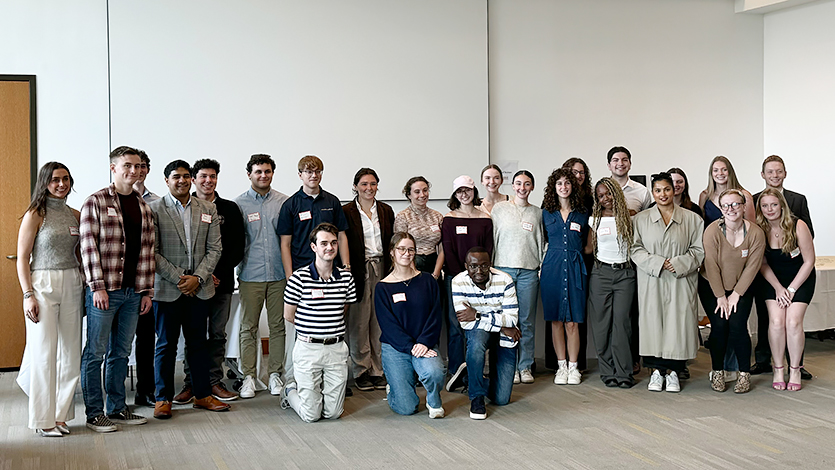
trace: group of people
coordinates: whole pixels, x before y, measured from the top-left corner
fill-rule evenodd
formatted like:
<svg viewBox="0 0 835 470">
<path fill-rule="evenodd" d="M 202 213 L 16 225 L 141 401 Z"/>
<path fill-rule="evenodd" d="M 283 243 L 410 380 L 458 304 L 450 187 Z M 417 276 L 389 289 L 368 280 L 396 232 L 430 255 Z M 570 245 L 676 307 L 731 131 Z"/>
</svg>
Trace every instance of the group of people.
<svg viewBox="0 0 835 470">
<path fill-rule="evenodd" d="M 606 156 L 611 175 L 593 184 L 585 161 L 573 157 L 549 175 L 541 209 L 527 201 L 535 187 L 534 175 L 523 169 L 512 176 L 512 195 L 502 195 L 503 175 L 495 164 L 481 171 L 484 198 L 469 175 L 454 179 L 446 215 L 427 207 L 431 185 L 422 175 L 408 179 L 402 191 L 410 205 L 398 213 L 376 197 L 379 178 L 374 169 L 361 168 L 353 178 L 354 199 L 344 205 L 320 186 L 325 164 L 315 155 L 297 162 L 301 188 L 290 197 L 270 187 L 276 165 L 269 155 L 252 155 L 245 168 L 252 187 L 232 201 L 221 198 L 216 189 L 221 166 L 215 160 L 171 161 L 162 172 L 169 192 L 160 198 L 143 186 L 151 165 L 145 151 L 121 146 L 110 153 L 111 185 L 86 198 L 80 213 L 65 204 L 74 182 L 66 165 L 52 161 L 42 167 L 19 233 L 17 269 L 24 296 L 27 338 L 24 362 L 29 396 L 29 427 L 50 438 L 69 433 L 74 391 L 81 380 L 88 428 L 101 433 L 148 421 L 127 407 L 124 385 L 131 346 L 136 339 L 136 406 L 154 406 L 154 418 L 172 418 L 172 404 L 192 403 L 195 408 L 226 412 L 231 400 L 250 398 L 265 388 L 306 422 L 341 416 L 350 378 L 358 391 L 385 389 L 390 409 L 402 415 L 419 411 L 418 382 L 426 389 L 426 408 L 431 419 L 444 417 L 440 390 L 464 389 L 470 398 L 470 418 L 486 419 L 486 404 L 507 405 L 514 384 L 533 382 L 536 311 L 540 297 L 557 361 L 555 384 L 581 384 L 586 319 L 597 351 L 600 379 L 609 387 L 632 388 L 641 363 L 651 370 L 648 390 L 677 392 L 700 343 L 697 321 L 699 299 L 710 319 L 711 387 L 720 392 L 734 379 L 737 394 L 750 390 L 750 374 L 772 371 L 774 389 L 800 390 L 804 341 L 802 323 L 815 283 L 813 233 L 805 197 L 782 188 L 786 168 L 780 156 L 767 157 L 761 169 L 767 188 L 753 197 L 739 185 L 729 159 L 717 156 L 711 163 L 707 188 L 694 204 L 685 173 L 677 167 L 652 176 L 650 189 L 629 177 L 631 154 L 625 147 L 613 147 Z M 240 296 L 240 371 L 243 378 L 239 393 L 228 390 L 222 381 L 226 334 L 236 277 Z M 265 307 L 269 326 L 268 385 L 258 380 L 258 322 Z M 760 320 L 756 360 L 752 368 L 747 319 L 755 302 Z M 175 395 L 174 375 L 180 330 L 185 338 L 184 388 Z M 87 343 L 81 353 L 81 316 L 87 310 Z M 443 327 L 447 333 L 446 366 L 438 347 Z M 788 384 L 785 377 L 786 352 L 789 358 Z"/>
</svg>

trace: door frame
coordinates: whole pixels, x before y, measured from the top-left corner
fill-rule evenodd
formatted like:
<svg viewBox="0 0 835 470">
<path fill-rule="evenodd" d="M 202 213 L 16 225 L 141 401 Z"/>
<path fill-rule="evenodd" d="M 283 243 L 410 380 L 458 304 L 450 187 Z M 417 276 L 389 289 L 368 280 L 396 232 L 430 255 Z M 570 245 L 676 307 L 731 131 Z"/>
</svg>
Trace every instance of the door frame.
<svg viewBox="0 0 835 470">
<path fill-rule="evenodd" d="M 38 167 L 37 142 L 37 134 L 36 79 L 36 75 L 4 75 L 0 74 L 0 81 L 25 82 L 29 82 L 30 110 L 30 195 L 33 190 L 37 179 Z"/>
</svg>

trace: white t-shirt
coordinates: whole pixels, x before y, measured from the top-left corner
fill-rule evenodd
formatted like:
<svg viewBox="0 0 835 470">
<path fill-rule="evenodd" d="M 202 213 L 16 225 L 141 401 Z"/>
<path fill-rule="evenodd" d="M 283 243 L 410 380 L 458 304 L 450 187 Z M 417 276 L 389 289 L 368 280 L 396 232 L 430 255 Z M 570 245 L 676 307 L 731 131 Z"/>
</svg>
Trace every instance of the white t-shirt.
<svg viewBox="0 0 835 470">
<path fill-rule="evenodd" d="M 596 234 L 597 250 L 596 258 L 600 261 L 608 264 L 623 263 L 628 260 L 628 247 L 621 247 L 614 217 L 602 217 Z M 591 216 L 588 223 L 591 229 L 594 228 L 595 219 Z"/>
</svg>

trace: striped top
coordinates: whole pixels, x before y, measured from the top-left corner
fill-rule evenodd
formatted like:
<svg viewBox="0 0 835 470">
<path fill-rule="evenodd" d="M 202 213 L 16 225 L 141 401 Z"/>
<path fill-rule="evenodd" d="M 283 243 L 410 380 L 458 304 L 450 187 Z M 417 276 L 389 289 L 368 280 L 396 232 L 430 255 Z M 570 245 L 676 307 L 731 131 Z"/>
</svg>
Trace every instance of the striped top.
<svg viewBox="0 0 835 470">
<path fill-rule="evenodd" d="M 490 271 L 491 275 L 484 290 L 478 287 L 471 279 L 467 271 L 461 272 L 452 279 L 452 295 L 455 312 L 464 311 L 468 303 L 477 313 L 476 320 L 471 322 L 461 322 L 462 329 L 469 330 L 476 328 L 490 332 L 498 332 L 504 327 L 512 327 L 517 326 L 518 316 L 518 303 L 515 286 L 510 276 L 503 272 L 491 267 Z M 501 347 L 514 348 L 518 343 L 501 334 L 500 343 Z"/>
<path fill-rule="evenodd" d="M 417 255 L 428 255 L 437 253 L 437 248 L 441 241 L 441 223 L 443 219 L 443 215 L 439 212 L 427 207 L 425 211 L 421 213 L 416 210 L 411 205 L 397 214 L 394 223 L 394 232 L 406 232 L 410 234 L 415 238 Z"/>
<path fill-rule="evenodd" d="M 325 280 L 320 277 L 315 267 L 315 261 L 308 266 L 298 269 L 288 278 L 284 296 L 284 303 L 297 306 L 294 322 L 297 334 L 318 338 L 326 338 L 344 335 L 346 331 L 344 312 L 345 305 L 356 302 L 356 290 L 354 280 L 350 272 L 334 269 L 330 279 Z"/>
</svg>

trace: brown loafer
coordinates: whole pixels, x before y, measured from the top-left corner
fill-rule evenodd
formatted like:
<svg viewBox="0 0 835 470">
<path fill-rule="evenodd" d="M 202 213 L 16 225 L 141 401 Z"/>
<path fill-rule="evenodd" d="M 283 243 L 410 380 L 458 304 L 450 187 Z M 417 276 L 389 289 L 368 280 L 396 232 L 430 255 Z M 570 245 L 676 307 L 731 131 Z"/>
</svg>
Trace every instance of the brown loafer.
<svg viewBox="0 0 835 470">
<path fill-rule="evenodd" d="M 167 401 L 156 401 L 154 409 L 154 418 L 159 419 L 170 419 L 172 416 L 171 402 Z"/>
<path fill-rule="evenodd" d="M 221 402 L 210 395 L 204 398 L 196 399 L 193 405 L 193 408 L 200 409 L 204 409 L 217 412 L 230 410 L 231 406 L 225 403 Z"/>
<path fill-rule="evenodd" d="M 180 405 L 186 404 L 191 402 L 194 398 L 193 392 L 191 386 L 185 384 L 180 393 L 173 398 L 173 403 Z"/>
<path fill-rule="evenodd" d="M 214 385 L 211 390 L 213 397 L 224 402 L 236 400 L 238 398 L 238 394 L 234 392 L 228 390 L 224 384 L 221 382 Z"/>
</svg>

